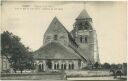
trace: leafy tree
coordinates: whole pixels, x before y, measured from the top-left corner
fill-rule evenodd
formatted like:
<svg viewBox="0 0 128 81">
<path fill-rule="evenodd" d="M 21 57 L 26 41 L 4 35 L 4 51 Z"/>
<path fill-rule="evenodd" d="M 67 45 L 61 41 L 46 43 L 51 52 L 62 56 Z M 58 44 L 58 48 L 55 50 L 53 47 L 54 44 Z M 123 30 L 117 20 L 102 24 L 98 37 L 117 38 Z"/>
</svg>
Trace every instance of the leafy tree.
<svg viewBox="0 0 128 81">
<path fill-rule="evenodd" d="M 97 61 L 94 65 L 95 68 L 97 69 L 99 67 L 99 63 Z"/>
<path fill-rule="evenodd" d="M 11 33 L 7 31 L 4 31 L 1 35 L 1 49 L 2 47 L 1 54 L 5 56 L 6 56 L 11 65 L 11 66 L 14 70 L 16 73 L 16 70 L 20 70 L 22 74 L 22 72 L 25 68 L 26 69 L 30 68 L 32 64 L 33 59 L 31 55 L 31 52 L 29 52 L 29 48 L 24 46 L 20 41 L 21 40 L 18 36 L 14 35 Z M 29 68 L 28 66 L 29 64 Z"/>
<path fill-rule="evenodd" d="M 105 69 L 110 69 L 111 67 L 109 63 L 104 63 L 102 67 Z"/>
<path fill-rule="evenodd" d="M 127 63 L 123 63 L 122 67 L 122 71 L 124 75 L 127 75 Z"/>
<path fill-rule="evenodd" d="M 111 64 L 111 69 L 118 69 L 118 66 L 115 64 Z"/>
</svg>

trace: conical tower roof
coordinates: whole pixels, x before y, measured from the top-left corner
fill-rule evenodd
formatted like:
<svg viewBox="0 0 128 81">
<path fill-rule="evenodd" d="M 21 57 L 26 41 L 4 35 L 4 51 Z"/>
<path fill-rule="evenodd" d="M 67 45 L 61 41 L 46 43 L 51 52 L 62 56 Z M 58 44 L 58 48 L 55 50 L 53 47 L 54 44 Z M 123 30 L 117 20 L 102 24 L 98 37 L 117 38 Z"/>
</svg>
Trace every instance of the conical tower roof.
<svg viewBox="0 0 128 81">
<path fill-rule="evenodd" d="M 86 10 L 85 9 L 83 10 L 82 11 L 76 19 L 82 19 L 91 18 L 88 14 Z"/>
</svg>

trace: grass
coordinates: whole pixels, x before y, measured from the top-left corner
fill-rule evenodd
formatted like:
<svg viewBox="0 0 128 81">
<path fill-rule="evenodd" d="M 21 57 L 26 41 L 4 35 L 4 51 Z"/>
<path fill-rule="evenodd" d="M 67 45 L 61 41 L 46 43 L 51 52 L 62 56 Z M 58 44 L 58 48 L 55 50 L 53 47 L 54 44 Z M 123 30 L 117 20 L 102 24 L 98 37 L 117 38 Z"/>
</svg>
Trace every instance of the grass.
<svg viewBox="0 0 128 81">
<path fill-rule="evenodd" d="M 64 79 L 64 75 L 59 73 L 41 73 L 37 74 L 2 74 L 1 79 L 4 80 L 63 80 Z"/>
</svg>

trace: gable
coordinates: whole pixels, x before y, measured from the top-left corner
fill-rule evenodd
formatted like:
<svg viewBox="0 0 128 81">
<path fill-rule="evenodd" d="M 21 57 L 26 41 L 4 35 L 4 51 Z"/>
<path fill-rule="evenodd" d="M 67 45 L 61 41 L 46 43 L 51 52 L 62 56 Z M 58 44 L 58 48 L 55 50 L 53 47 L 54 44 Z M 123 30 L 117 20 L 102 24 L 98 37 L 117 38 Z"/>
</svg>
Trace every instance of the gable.
<svg viewBox="0 0 128 81">
<path fill-rule="evenodd" d="M 63 43 L 67 44 L 69 39 L 68 40 L 68 35 L 67 31 L 63 25 L 61 23 L 55 16 L 54 18 L 50 24 L 44 35 L 44 41 L 43 39 L 44 43 L 45 44 L 46 44 L 53 41 L 59 41 Z M 56 39 L 58 40 L 55 40 Z"/>
<path fill-rule="evenodd" d="M 58 17 L 54 17 L 48 28 L 45 33 L 46 34 L 53 33 L 51 34 L 63 33 L 61 32 L 65 33 L 67 32 L 65 29 L 65 28 L 57 18 Z"/>
</svg>

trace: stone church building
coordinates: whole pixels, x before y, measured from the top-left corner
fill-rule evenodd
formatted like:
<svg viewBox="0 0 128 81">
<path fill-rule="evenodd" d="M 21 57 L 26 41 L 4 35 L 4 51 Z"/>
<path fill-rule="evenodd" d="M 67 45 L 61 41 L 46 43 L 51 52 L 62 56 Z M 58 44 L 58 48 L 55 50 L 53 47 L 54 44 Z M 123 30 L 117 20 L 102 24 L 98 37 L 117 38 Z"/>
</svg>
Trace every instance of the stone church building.
<svg viewBox="0 0 128 81">
<path fill-rule="evenodd" d="M 76 70 L 84 68 L 90 65 L 92 65 L 96 62 L 99 62 L 99 58 L 97 42 L 96 31 L 93 29 L 92 24 L 92 19 L 88 14 L 86 10 L 83 10 L 78 16 L 76 19 L 74 24 L 73 25 L 73 30 L 70 32 L 68 32 L 66 28 L 63 25 L 57 18 L 58 17 L 54 17 L 52 21 L 49 26 L 44 35 L 43 44 L 43 46 L 38 49 L 38 50 L 34 52 L 34 57 L 35 61 L 34 64 L 37 69 L 40 73 L 41 71 L 56 70 Z"/>
</svg>

